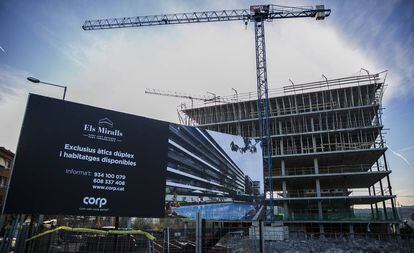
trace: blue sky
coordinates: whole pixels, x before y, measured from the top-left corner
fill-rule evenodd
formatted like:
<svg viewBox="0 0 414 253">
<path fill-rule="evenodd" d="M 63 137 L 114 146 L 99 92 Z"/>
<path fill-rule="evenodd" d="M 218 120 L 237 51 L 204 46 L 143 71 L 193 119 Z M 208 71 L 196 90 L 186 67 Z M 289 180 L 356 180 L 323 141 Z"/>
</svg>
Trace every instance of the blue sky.
<svg viewBox="0 0 414 253">
<path fill-rule="evenodd" d="M 260 181 L 260 191 L 262 194 L 264 190 L 263 177 L 263 170 L 257 170 L 257 168 L 263 168 L 263 152 L 261 147 L 259 143 L 255 145 L 257 149 L 256 153 L 248 151 L 242 154 L 240 151 L 233 151 L 230 144 L 233 142 L 240 147 L 245 147 L 245 143 L 242 137 L 222 133 L 213 131 L 207 131 L 238 167 L 242 170 L 244 174 L 249 176 L 252 181 Z M 255 143 L 255 139 L 251 139 L 251 143 Z"/>
<path fill-rule="evenodd" d="M 68 100 L 170 121 L 177 121 L 176 109 L 181 101 L 167 98 L 145 95 L 144 90 L 148 87 L 202 94 L 208 91 L 223 95 L 232 94 L 231 87 L 243 92 L 255 90 L 254 42 L 252 26 L 245 30 L 244 24 L 238 22 L 135 29 L 123 29 L 103 31 L 82 31 L 81 26 L 85 19 L 170 13 L 191 11 L 247 8 L 252 4 L 269 3 L 262 1 L 54 1 L 22 1 L 2 0 L 0 4 L 0 58 L 0 114 L 2 118 L 0 129 L 0 145 L 15 151 L 28 91 L 58 98 L 62 92 L 55 88 L 30 85 L 24 80 L 28 76 L 34 76 L 46 81 L 68 85 Z M 414 21 L 414 5 L 412 1 L 277 1 L 281 4 L 296 6 L 323 4 L 332 9 L 331 17 L 319 23 L 311 19 L 282 20 L 267 24 L 266 28 L 269 75 L 269 86 L 273 88 L 288 84 L 288 78 L 298 83 L 321 80 L 321 74 L 333 78 L 356 74 L 362 66 L 373 73 L 388 69 L 388 87 L 385 94 L 383 124 L 390 130 L 385 134 L 387 145 L 395 152 L 387 151 L 390 167 L 393 171 L 391 178 L 395 192 L 400 195 L 399 202 L 414 204 L 414 199 L 405 196 L 414 196 L 414 137 L 413 133 L 414 83 Z"/>
</svg>

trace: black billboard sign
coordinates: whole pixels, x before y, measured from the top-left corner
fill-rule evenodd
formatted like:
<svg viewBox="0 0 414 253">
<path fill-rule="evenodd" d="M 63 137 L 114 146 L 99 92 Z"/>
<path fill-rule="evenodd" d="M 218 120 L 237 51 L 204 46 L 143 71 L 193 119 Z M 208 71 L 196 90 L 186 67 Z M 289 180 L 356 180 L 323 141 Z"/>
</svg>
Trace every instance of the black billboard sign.
<svg viewBox="0 0 414 253">
<path fill-rule="evenodd" d="M 166 163 L 169 123 L 84 105 L 31 94 L 29 97 L 18 146 L 4 213 L 59 214 L 119 216 L 164 217 Z"/>
<path fill-rule="evenodd" d="M 104 216 L 153 217 L 181 217 L 194 218 L 197 211 L 201 213 L 203 218 L 228 220 L 253 219 L 261 208 L 260 200 L 263 196 L 263 182 L 262 151 L 260 141 L 189 126 L 184 126 L 51 98 L 30 94 L 23 123 L 4 212 L 9 213 L 42 214 L 58 214 Z"/>
</svg>

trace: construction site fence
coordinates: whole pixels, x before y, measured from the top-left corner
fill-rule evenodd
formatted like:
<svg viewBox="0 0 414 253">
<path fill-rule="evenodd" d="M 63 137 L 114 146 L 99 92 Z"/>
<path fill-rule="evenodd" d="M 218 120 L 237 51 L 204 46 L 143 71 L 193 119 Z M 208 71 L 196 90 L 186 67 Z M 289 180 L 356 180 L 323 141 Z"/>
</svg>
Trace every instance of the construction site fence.
<svg viewBox="0 0 414 253">
<path fill-rule="evenodd" d="M 129 218 L 121 218 L 120 229 L 115 229 L 109 225 L 100 228 L 82 227 L 53 226 L 49 227 L 41 226 L 36 227 L 32 222 L 14 223 L 16 229 L 8 228 L 1 236 L 0 252 L 28 253 L 37 252 L 58 253 L 65 252 L 115 252 L 119 253 L 140 252 L 158 253 L 171 252 L 221 253 L 228 252 L 275 252 L 279 250 L 280 244 L 288 244 L 292 242 L 310 242 L 314 240 L 329 240 L 346 241 L 358 238 L 388 242 L 404 249 L 411 249 L 414 245 L 414 235 L 400 235 L 389 233 L 356 233 L 333 231 L 327 225 L 325 234 L 318 232 L 318 224 L 313 225 L 316 229 L 312 232 L 296 231 L 289 231 L 289 227 L 280 222 L 268 223 L 260 221 L 220 221 L 177 219 L 147 219 L 150 223 L 144 224 L 140 221 L 133 224 L 131 229 L 124 228 L 122 220 Z M 83 226 L 87 223 L 80 222 L 78 226 Z"/>
</svg>

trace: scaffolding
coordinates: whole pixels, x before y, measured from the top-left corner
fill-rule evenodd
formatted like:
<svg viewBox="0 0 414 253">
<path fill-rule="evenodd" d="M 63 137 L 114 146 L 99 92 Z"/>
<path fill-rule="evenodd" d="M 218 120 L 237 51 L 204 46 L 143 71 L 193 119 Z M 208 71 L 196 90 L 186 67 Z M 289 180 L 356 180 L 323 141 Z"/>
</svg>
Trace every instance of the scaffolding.
<svg viewBox="0 0 414 253">
<path fill-rule="evenodd" d="M 374 74 L 366 74 L 300 84 L 292 84 L 276 89 L 269 89 L 271 152 L 263 154 L 265 157 L 272 156 L 273 163 L 271 174 L 264 170 L 265 180 L 272 179 L 273 189 L 265 188 L 267 196 L 273 194 L 278 217 L 288 224 L 317 223 L 322 234 L 324 230 L 324 224 L 337 223 L 346 224 L 347 229 L 356 222 L 377 223 L 377 230 L 384 230 L 390 223 L 397 230 L 399 218 L 395 208 L 395 195 L 393 195 L 389 176 L 390 172 L 385 155 L 386 147 L 383 135 L 384 127 L 381 120 L 382 110 L 382 101 L 387 71 Z M 195 125 L 211 130 L 253 138 L 259 138 L 257 102 L 255 93 L 238 93 L 237 99 L 233 96 L 222 96 L 223 101 L 234 101 L 225 103 L 218 101 L 213 105 L 195 105 L 192 109 L 182 109 L 182 121 L 188 125 Z M 355 210 L 366 205 L 372 211 L 367 215 L 361 215 Z M 308 227 L 292 225 L 292 227 Z"/>
</svg>

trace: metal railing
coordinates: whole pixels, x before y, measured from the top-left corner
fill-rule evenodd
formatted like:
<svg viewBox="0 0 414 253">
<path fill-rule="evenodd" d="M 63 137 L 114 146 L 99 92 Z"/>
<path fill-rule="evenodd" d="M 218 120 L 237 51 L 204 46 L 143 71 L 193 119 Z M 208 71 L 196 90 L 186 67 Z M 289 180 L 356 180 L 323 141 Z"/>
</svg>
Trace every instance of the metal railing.
<svg viewBox="0 0 414 253">
<path fill-rule="evenodd" d="M 321 218 L 318 214 L 290 214 L 289 217 L 283 217 L 283 221 L 396 221 L 396 219 L 391 216 L 385 217 L 383 213 L 378 213 L 374 212 L 373 214 L 369 213 L 358 213 L 360 214 L 352 213 L 347 213 L 343 212 L 345 213 L 341 213 L 323 214 Z"/>
<path fill-rule="evenodd" d="M 386 188 L 383 189 L 383 195 L 381 190 L 376 189 L 376 194 L 370 196 L 367 189 L 359 189 L 361 188 L 353 189 L 334 188 L 332 189 L 320 189 L 320 197 L 365 197 L 367 198 L 372 197 L 372 198 L 389 195 L 389 190 Z M 302 189 L 300 190 L 288 190 L 284 193 L 283 191 L 274 191 L 274 194 L 279 197 L 290 198 L 313 198 L 318 196 L 316 189 Z"/>
<path fill-rule="evenodd" d="M 297 147 L 295 148 L 290 146 L 283 148 L 283 155 L 280 149 L 274 146 L 273 145 L 272 156 L 298 155 L 310 154 L 319 153 L 336 152 L 349 151 L 355 151 L 375 149 L 379 149 L 383 148 L 383 142 L 376 140 L 378 141 L 362 142 L 356 142 L 348 143 L 344 142 L 332 143 L 331 144 L 325 143 L 314 148 L 311 146 Z"/>
<path fill-rule="evenodd" d="M 346 77 L 313 82 L 291 85 L 286 85 L 282 87 L 269 89 L 268 91 L 268 95 L 270 99 L 279 97 L 284 96 L 301 94 L 313 92 L 326 92 L 333 91 L 333 89 L 349 88 L 354 87 L 369 85 L 375 85 L 382 84 L 385 80 L 386 71 L 384 71 L 379 73 L 370 75 L 359 75 Z M 221 100 L 219 101 L 215 101 L 214 105 L 226 104 L 230 101 L 246 102 L 258 99 L 257 98 L 257 92 L 239 92 L 236 100 L 234 95 L 220 96 Z M 205 106 L 205 103 L 195 103 L 194 106 L 196 108 L 200 107 Z M 381 99 L 382 90 L 379 90 L 378 94 L 375 98 Z"/>
<path fill-rule="evenodd" d="M 385 170 L 384 166 L 380 166 L 377 168 L 376 166 L 366 165 L 360 164 L 362 165 L 348 166 L 325 166 L 319 167 L 319 174 L 327 174 L 342 173 L 365 172 L 370 171 L 370 169 L 374 172 L 381 171 L 379 172 L 385 171 Z M 285 176 L 307 175 L 311 175 L 316 174 L 315 172 L 315 168 L 313 167 L 290 167 L 285 169 Z M 281 169 L 274 169 L 273 172 L 272 176 L 282 176 L 282 174 Z"/>
</svg>

